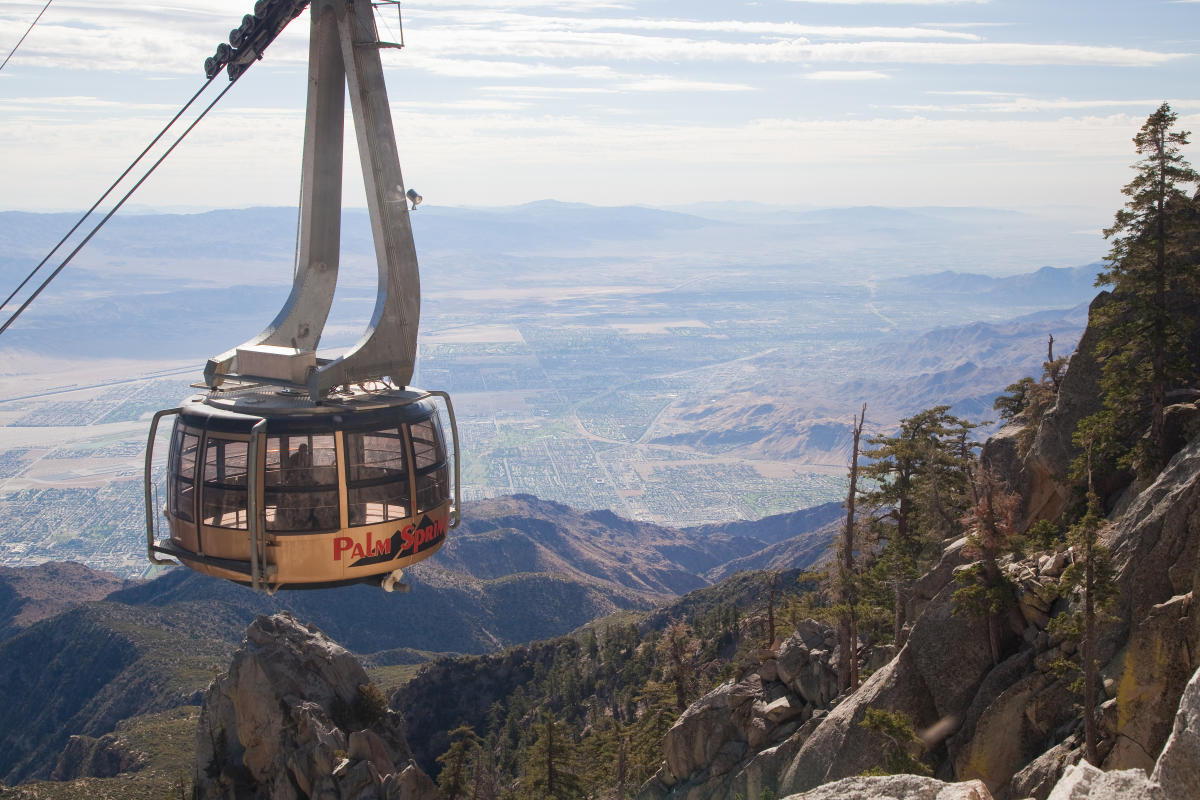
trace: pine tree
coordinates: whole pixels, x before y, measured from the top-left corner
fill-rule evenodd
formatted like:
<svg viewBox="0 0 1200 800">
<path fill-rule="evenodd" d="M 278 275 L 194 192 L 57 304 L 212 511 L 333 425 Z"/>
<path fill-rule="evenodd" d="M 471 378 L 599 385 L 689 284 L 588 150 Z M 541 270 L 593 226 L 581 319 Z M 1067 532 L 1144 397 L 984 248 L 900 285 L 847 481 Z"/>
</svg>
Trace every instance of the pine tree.
<svg viewBox="0 0 1200 800">
<path fill-rule="evenodd" d="M 1128 199 L 1105 234 L 1111 243 L 1106 269 L 1097 277 L 1097 285 L 1113 285 L 1112 302 L 1100 310 L 1102 369 L 1101 385 L 1107 414 L 1101 419 L 1128 452 L 1122 463 L 1150 475 L 1162 467 L 1170 456 L 1164 430 L 1164 412 L 1168 388 L 1190 379 L 1196 371 L 1188 356 L 1188 340 L 1195 326 L 1194 313 L 1181 305 L 1195 302 L 1200 285 L 1197 203 L 1184 192 L 1184 184 L 1200 184 L 1200 176 L 1182 156 L 1181 148 L 1188 143 L 1189 132 L 1174 130 L 1177 116 L 1165 102 L 1146 121 L 1133 140 L 1141 159 L 1133 166 L 1138 175 L 1122 189 Z M 1129 441 L 1141 432 L 1130 423 L 1150 417 L 1149 436 L 1138 446 Z"/>
<path fill-rule="evenodd" d="M 609 797 L 624 798 L 627 778 L 625 774 L 626 735 L 610 717 L 600 717 L 591 726 L 581 743 L 581 784 L 587 797 Z"/>
<path fill-rule="evenodd" d="M 657 681 L 650 681 L 643 685 L 636 699 L 640 710 L 636 720 L 629 728 L 627 752 L 629 781 L 631 785 L 639 785 L 653 776 L 663 759 L 663 747 L 665 735 L 680 715 L 672 688 Z"/>
<path fill-rule="evenodd" d="M 993 664 L 999 664 L 1001 657 L 1000 633 L 1001 629 L 1000 613 L 1013 602 L 1011 587 L 999 565 L 999 557 L 1015 550 L 1020 545 L 1016 517 L 1020 497 L 1008 489 L 1001 477 L 979 464 L 971 473 L 973 503 L 963 520 L 968 532 L 968 549 L 980 558 L 973 567 L 959 571 L 955 578 L 964 586 L 953 594 L 957 607 L 985 620 L 987 624 L 989 645 Z"/>
<path fill-rule="evenodd" d="M 467 796 L 468 774 L 468 764 L 479 750 L 481 739 L 470 726 L 462 725 L 450 732 L 450 747 L 435 760 L 443 766 L 438 778 L 438 787 L 444 800 L 455 800 Z"/>
<path fill-rule="evenodd" d="M 696 658 L 700 650 L 700 642 L 693 635 L 686 623 L 678 620 L 671 623 L 664 632 L 657 645 L 657 652 L 662 662 L 664 678 L 669 681 L 674 688 L 677 708 L 680 713 L 687 709 L 696 681 Z"/>
<path fill-rule="evenodd" d="M 994 400 L 993 408 L 998 411 L 1002 419 L 1022 422 L 1022 429 L 1018 442 L 1021 454 L 1025 453 L 1031 444 L 1042 417 L 1056 402 L 1069 360 L 1068 356 L 1054 357 L 1054 338 L 1051 333 L 1048 338 L 1047 355 L 1040 380 L 1027 376 L 1008 386 L 1005 391 Z"/>
<path fill-rule="evenodd" d="M 871 707 L 867 707 L 859 725 L 879 736 L 885 742 L 882 748 L 883 764 L 867 773 L 876 775 L 899 774 L 930 775 L 932 770 L 920 759 L 926 747 L 915 731 L 912 719 L 907 714 Z"/>
<path fill-rule="evenodd" d="M 531 800 L 542 800 L 579 798 L 583 796 L 575 761 L 575 744 L 566 726 L 556 720 L 550 712 L 544 711 L 537 726 L 537 736 L 529 750 L 524 779 L 522 783 L 523 795 Z"/>
<path fill-rule="evenodd" d="M 1028 409 L 1032 404 L 1038 385 L 1032 376 L 1026 376 L 1005 388 L 1006 394 L 1002 394 L 996 397 L 992 407 L 999 412 L 1001 419 L 1012 420 Z"/>
<path fill-rule="evenodd" d="M 1060 578 L 1060 585 L 1066 590 L 1076 589 L 1082 596 L 1083 607 L 1081 611 L 1061 614 L 1051 622 L 1051 631 L 1064 633 L 1080 641 L 1078 671 L 1082 674 L 1071 687 L 1082 694 L 1086 755 L 1089 762 L 1098 766 L 1098 727 L 1095 710 L 1099 679 L 1099 668 L 1096 650 L 1098 639 L 1098 624 L 1114 601 L 1116 594 L 1114 571 L 1109 553 L 1099 540 L 1105 523 L 1099 497 L 1094 486 L 1094 456 L 1098 445 L 1105 440 L 1106 430 L 1095 420 L 1090 418 L 1081 423 L 1074 437 L 1075 444 L 1081 448 L 1082 454 L 1075 466 L 1074 477 L 1087 483 L 1087 502 L 1085 514 L 1069 529 L 1067 537 L 1074 554 L 1073 561 Z M 1060 671 L 1068 671 L 1072 666 L 1061 661 L 1057 666 Z"/>
<path fill-rule="evenodd" d="M 893 633 L 895 643 L 902 646 L 906 619 L 905 606 L 910 585 L 916 578 L 933 543 L 958 533 L 961 528 L 960 520 L 969 504 L 967 469 L 975 444 L 967 438 L 975 425 L 950 414 L 948 406 L 937 406 L 902 420 L 899 433 L 894 436 L 874 436 L 867 440 L 871 447 L 861 454 L 871 462 L 862 468 L 862 474 L 874 487 L 861 494 L 864 504 L 879 511 L 874 524 L 877 534 L 887 542 L 879 558 L 884 563 L 893 595 L 894 624 Z"/>
</svg>

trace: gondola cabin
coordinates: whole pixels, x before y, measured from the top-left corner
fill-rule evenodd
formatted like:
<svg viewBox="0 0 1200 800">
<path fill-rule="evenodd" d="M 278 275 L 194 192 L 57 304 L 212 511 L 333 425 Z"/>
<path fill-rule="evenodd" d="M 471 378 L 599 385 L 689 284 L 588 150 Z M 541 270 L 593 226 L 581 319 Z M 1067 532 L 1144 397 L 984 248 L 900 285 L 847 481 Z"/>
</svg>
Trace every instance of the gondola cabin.
<svg viewBox="0 0 1200 800">
<path fill-rule="evenodd" d="M 458 448 L 453 407 L 447 394 L 412 389 L 420 311 L 419 271 L 409 212 L 423 198 L 404 187 L 379 52 L 382 47 L 370 0 L 262 0 L 204 68 L 210 80 L 224 68 L 235 81 L 261 57 L 263 47 L 308 6 L 310 13 L 309 89 L 301 179 L 301 201 L 292 290 L 278 315 L 259 335 L 207 361 L 203 379 L 210 392 L 153 416 L 145 465 L 148 558 L 153 564 L 181 563 L 197 571 L 269 591 L 373 582 L 390 591 L 398 587 L 402 568 L 435 553 L 458 520 Z M 334 358 L 316 354 L 333 299 L 339 267 L 345 104 L 348 95 L 355 127 L 378 268 L 377 300 L 366 331 L 355 345 Z M 164 502 L 155 497 L 153 450 L 159 422 L 174 415 Z M 440 397 L 452 432 L 449 449 L 436 399 Z M 156 509 L 166 515 L 168 537 L 159 540 Z"/>
<path fill-rule="evenodd" d="M 368 581 L 392 588 L 394 572 L 436 553 L 456 520 L 447 439 L 440 420 L 435 395 L 415 390 L 357 391 L 332 397 L 318 405 L 299 392 L 258 387 L 191 397 L 175 413 L 164 501 L 170 536 L 154 548 L 202 573 L 267 589 L 328 587 Z"/>
</svg>

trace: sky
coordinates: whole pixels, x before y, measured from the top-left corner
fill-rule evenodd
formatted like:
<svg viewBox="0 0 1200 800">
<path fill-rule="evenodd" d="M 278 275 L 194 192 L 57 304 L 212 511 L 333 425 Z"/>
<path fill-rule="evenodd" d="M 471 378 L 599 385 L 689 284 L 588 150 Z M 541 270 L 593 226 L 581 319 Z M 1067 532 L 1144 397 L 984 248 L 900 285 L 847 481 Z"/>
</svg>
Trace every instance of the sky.
<svg viewBox="0 0 1200 800">
<path fill-rule="evenodd" d="M 382 51 L 406 184 L 440 205 L 510 205 L 548 198 L 601 205 L 750 201 L 791 206 L 981 206 L 1070 212 L 1099 228 L 1112 220 L 1135 157 L 1131 140 L 1143 120 L 1164 100 L 1180 115 L 1180 128 L 1200 130 L 1200 0 L 599 0 L 406 0 L 402 6 L 405 49 Z M 88 207 L 203 82 L 202 62 L 252 8 L 252 0 L 55 0 L 0 76 L 0 210 L 70 210 Z M 298 17 L 130 202 L 136 207 L 172 210 L 297 204 L 309 17 Z M 0 57 L 8 53 L 45 0 L 5 0 L 0 5 Z M 386 5 L 377 10 L 382 38 L 399 39 L 398 8 Z M 344 203 L 362 207 L 361 179 L 349 168 Z M 1200 147 L 1191 145 L 1187 155 L 1200 162 Z"/>
</svg>

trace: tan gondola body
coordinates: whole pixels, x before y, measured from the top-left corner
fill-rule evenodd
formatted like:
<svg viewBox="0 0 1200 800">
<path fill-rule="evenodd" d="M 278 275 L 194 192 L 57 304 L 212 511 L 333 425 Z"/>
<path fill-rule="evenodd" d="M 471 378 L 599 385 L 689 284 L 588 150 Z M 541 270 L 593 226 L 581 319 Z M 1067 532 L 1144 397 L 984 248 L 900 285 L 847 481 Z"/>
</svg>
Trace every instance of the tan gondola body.
<svg viewBox="0 0 1200 800">
<path fill-rule="evenodd" d="M 254 563 L 266 588 L 327 587 L 378 579 L 433 554 L 443 544 L 453 511 L 446 440 L 433 398 L 417 391 L 362 392 L 318 405 L 294 393 L 258 390 L 217 396 L 196 395 L 180 408 L 172 434 L 165 507 L 171 537 L 165 551 L 201 573 L 249 584 Z M 256 486 L 248 487 L 249 475 L 255 476 Z"/>
</svg>

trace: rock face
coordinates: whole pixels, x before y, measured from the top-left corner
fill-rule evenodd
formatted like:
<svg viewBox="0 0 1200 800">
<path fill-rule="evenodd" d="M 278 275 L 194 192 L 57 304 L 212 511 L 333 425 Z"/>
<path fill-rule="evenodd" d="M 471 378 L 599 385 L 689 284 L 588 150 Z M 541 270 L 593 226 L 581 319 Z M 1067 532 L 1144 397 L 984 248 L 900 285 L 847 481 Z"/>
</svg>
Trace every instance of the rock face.
<svg viewBox="0 0 1200 800">
<path fill-rule="evenodd" d="M 1138 768 L 1103 771 L 1086 762 L 1067 767 L 1062 778 L 1048 794 L 1048 800 L 1200 800 L 1200 669 L 1188 683 L 1181 698 L 1172 733 L 1150 776 Z"/>
<path fill-rule="evenodd" d="M 1174 457 L 1155 482 L 1131 499 L 1106 538 L 1117 571 L 1119 623 L 1111 626 L 1108 644 L 1102 641 L 1101 656 L 1111 653 L 1111 661 L 1104 671 L 1114 679 L 1115 711 L 1112 727 L 1115 748 L 1102 764 L 1106 769 L 1136 767 L 1150 770 L 1170 733 L 1172 719 L 1187 681 L 1198 664 L 1193 654 L 1197 652 L 1196 618 L 1193 585 L 1200 577 L 1196 562 L 1200 552 L 1200 440 L 1195 440 Z"/>
<path fill-rule="evenodd" d="M 666 763 L 641 792 L 643 798 L 669 797 L 696 800 L 727 796 L 759 797 L 763 789 L 775 785 L 777 772 L 796 745 L 782 746 L 785 741 L 800 740 L 814 728 L 837 693 L 837 657 L 833 628 L 808 619 L 775 651 L 760 651 L 757 664 L 744 671 L 740 678 L 721 685 L 688 708 L 665 737 Z"/>
<path fill-rule="evenodd" d="M 875 777 L 855 777 L 843 779 L 804 793 L 787 796 L 784 800 L 993 800 L 993 797 L 982 782 L 947 783 L 931 778 L 909 775 L 895 775 Z"/>
<path fill-rule="evenodd" d="M 196 798 L 295 800 L 318 798 L 325 800 L 436 800 L 437 790 L 431 780 L 411 761 L 400 715 L 390 709 L 357 660 L 314 627 L 304 625 L 286 614 L 258 617 L 248 629 L 245 643 L 235 654 L 228 673 L 217 678 L 205 694 L 197 733 Z"/>
<path fill-rule="evenodd" d="M 113 734 L 106 734 L 98 739 L 87 735 L 72 735 L 49 776 L 53 781 L 65 781 L 83 777 L 92 777 L 103 778 L 112 777 L 135 768 L 143 761 L 142 755 L 125 749 Z"/>
<path fill-rule="evenodd" d="M 1089 325 L 1072 356 L 1061 384 L 1056 403 L 1041 419 L 1028 450 L 1023 453 L 1016 425 L 1008 426 L 987 441 L 982 454 L 983 460 L 1005 478 L 1009 486 L 1024 499 L 1024 528 L 1038 519 L 1058 520 L 1071 498 L 1069 487 L 1062 483 L 1060 476 L 1066 475 L 1077 450 L 1070 440 L 1079 420 L 1101 409 L 1099 385 L 1101 368 L 1096 355 L 1099 336 L 1098 329 Z M 1110 292 L 1101 292 L 1089 306 L 1089 317 L 1110 302 Z"/>
<path fill-rule="evenodd" d="M 667 738 L 665 767 L 642 791 L 642 799 L 758 797 L 765 788 L 779 796 L 808 791 L 879 766 L 885 742 L 860 724 L 871 707 L 904 714 L 927 739 L 926 759 L 944 780 L 981 780 L 997 800 L 1046 799 L 1070 765 L 1081 759 L 1082 730 L 1077 709 L 1078 699 L 1056 668 L 1056 662 L 1074 657 L 1077 643 L 1047 628 L 1048 620 L 1078 600 L 1060 590 L 1058 579 L 1074 556 L 1070 551 L 1039 553 L 1004 565 L 1016 600 L 1002 627 L 1002 661 L 993 665 L 984 626 L 954 609 L 955 572 L 965 560 L 961 543 L 949 544 L 941 564 L 921 579 L 916 620 L 901 650 L 848 697 L 832 698 L 833 688 L 798 683 L 785 655 L 787 649 L 700 700 L 682 716 Z M 1200 438 L 1183 448 L 1154 482 L 1123 503 L 1122 510 L 1103 535 L 1116 571 L 1117 605 L 1101 629 L 1100 752 L 1104 770 L 1149 772 L 1167 740 L 1183 688 L 1198 664 L 1192 654 L 1200 651 L 1193 588 L 1200 580 Z M 823 645 L 802 635 L 788 645 L 818 651 Z M 1098 790 L 1117 778 L 1089 779 Z M 832 670 L 837 660 L 831 653 L 826 668 Z"/>
<path fill-rule="evenodd" d="M 1151 776 L 1153 780 L 1160 784 L 1173 800 L 1200 800 L 1200 670 L 1198 670 L 1187 684 L 1178 709 L 1173 730 Z"/>
<path fill-rule="evenodd" d="M 941 738 L 958 727 L 992 666 L 984 627 L 968 616 L 953 614 L 951 596 L 956 588 L 952 578 L 931 600 L 895 659 L 868 678 L 854 694 L 840 702 L 801 745 L 796 755 L 781 774 L 777 794 L 800 792 L 880 766 L 886 742 L 860 724 L 869 708 L 885 709 L 906 715 L 918 731 L 943 731 Z"/>
<path fill-rule="evenodd" d="M 1086 762 L 1082 762 L 1068 768 L 1060 781 L 1049 795 L 1049 800 L 1171 800 L 1160 787 L 1147 779 L 1145 773 L 1138 769 L 1120 770 L 1105 772 Z"/>
<path fill-rule="evenodd" d="M 1067 767 L 1061 779 L 1048 792 L 1048 800 L 1200 800 L 1200 669 L 1192 677 L 1183 693 L 1171 736 L 1150 776 L 1140 769 L 1102 770 L 1084 762 Z M 993 796 L 980 780 L 957 783 L 946 783 L 930 778 L 908 775 L 882 777 L 853 777 L 840 780 L 803 793 L 788 796 L 783 800 L 992 800 Z"/>
</svg>

